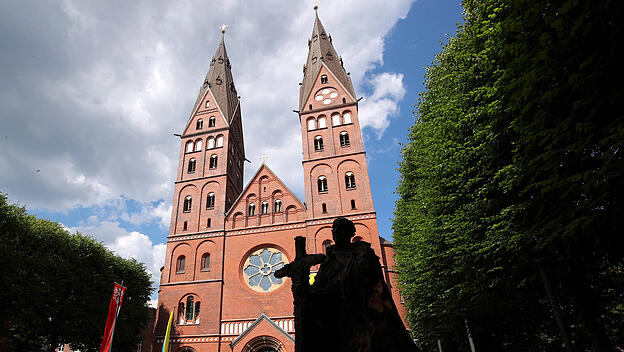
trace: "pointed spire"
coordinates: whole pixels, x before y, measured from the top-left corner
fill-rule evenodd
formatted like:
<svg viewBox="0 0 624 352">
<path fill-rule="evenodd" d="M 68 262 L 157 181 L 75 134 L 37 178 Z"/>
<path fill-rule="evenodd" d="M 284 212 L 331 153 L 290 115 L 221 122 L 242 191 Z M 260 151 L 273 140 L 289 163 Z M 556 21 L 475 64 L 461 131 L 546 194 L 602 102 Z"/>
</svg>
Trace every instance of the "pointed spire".
<svg viewBox="0 0 624 352">
<path fill-rule="evenodd" d="M 333 46 L 331 38 L 325 30 L 318 16 L 318 12 L 315 10 L 315 20 L 311 39 L 309 41 L 309 51 L 306 64 L 304 67 L 304 76 L 300 91 L 300 110 L 303 110 L 303 106 L 314 84 L 314 82 L 323 64 L 331 71 L 350 94 L 355 98 L 355 94 L 351 80 L 349 76 L 342 65 L 342 60 L 336 52 Z"/>
<path fill-rule="evenodd" d="M 210 62 L 210 67 L 201 89 L 193 111 L 195 111 L 197 107 L 200 103 L 206 92 L 209 89 L 214 97 L 216 105 L 220 108 L 226 120 L 230 123 L 235 113 L 239 103 L 236 89 L 233 80 L 231 69 L 231 64 L 226 49 L 224 40 L 225 28 L 226 24 L 220 27 L 223 36 L 215 54 Z"/>
</svg>

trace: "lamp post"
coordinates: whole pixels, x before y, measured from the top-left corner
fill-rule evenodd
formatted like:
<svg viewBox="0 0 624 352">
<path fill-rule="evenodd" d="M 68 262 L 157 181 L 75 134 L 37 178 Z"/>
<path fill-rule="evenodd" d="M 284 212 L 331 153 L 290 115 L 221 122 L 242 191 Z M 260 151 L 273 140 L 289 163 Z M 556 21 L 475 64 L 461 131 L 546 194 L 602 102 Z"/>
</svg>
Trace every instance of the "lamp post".
<svg viewBox="0 0 624 352">
<path fill-rule="evenodd" d="M 433 336 L 437 339 L 438 351 L 438 352 L 442 352 L 442 348 L 441 339 L 440 340 L 441 335 L 439 331 L 435 330 L 437 331 L 432 331 L 431 334 Z"/>
<path fill-rule="evenodd" d="M 455 311 L 455 315 L 456 314 L 464 318 L 464 321 L 467 334 L 469 343 L 471 350 L 471 352 L 475 352 L 475 348 L 473 339 L 471 334 L 467 317 L 468 315 L 468 310 L 464 308 L 465 309 L 460 309 Z"/>
</svg>

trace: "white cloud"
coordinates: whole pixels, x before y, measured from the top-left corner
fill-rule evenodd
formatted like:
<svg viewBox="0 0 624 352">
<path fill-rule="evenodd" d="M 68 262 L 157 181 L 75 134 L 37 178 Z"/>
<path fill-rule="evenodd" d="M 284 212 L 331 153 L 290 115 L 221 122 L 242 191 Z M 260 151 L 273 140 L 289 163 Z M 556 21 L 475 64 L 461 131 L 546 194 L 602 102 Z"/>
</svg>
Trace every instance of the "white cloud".
<svg viewBox="0 0 624 352">
<path fill-rule="evenodd" d="M 378 140 L 382 137 L 383 133 L 390 123 L 390 117 L 398 113 L 398 104 L 403 98 L 406 91 L 403 82 L 403 74 L 394 74 L 385 72 L 380 74 L 373 76 L 369 83 L 374 87 L 372 95 L 362 100 L 359 117 L 362 128 L 367 127 L 372 128 L 377 135 Z"/>
<path fill-rule="evenodd" d="M 241 95 L 247 157 L 253 164 L 246 164 L 246 181 L 258 167 L 261 152 L 270 156 L 268 164 L 300 198 L 304 193 L 301 162 L 301 142 L 299 122 L 292 110 L 298 106 L 299 85 L 314 17 L 309 1 L 291 1 L 268 7 L 264 2 L 237 2 L 147 1 L 121 2 L 114 7 L 107 3 L 65 0 L 57 3 L 1 2 L 0 19 L 7 30 L 0 34 L 4 54 L 0 59 L 0 103 L 4 107 L 0 113 L 0 186 L 12 199 L 21 201 L 29 207 L 60 211 L 80 206 L 102 206 L 125 199 L 135 200 L 142 204 L 140 212 L 99 218 L 112 220 L 119 219 L 135 224 L 157 221 L 162 228 L 168 228 L 173 187 L 178 162 L 179 140 L 171 135 L 183 129 L 220 37 L 217 26 L 225 21 L 231 25 L 225 38 L 236 84 Z M 405 92 L 401 73 L 366 74 L 383 64 L 384 39 L 397 21 L 407 15 L 413 0 L 398 0 L 380 4 L 375 1 L 348 0 L 322 3 L 319 15 L 350 72 L 359 97 L 372 88 L 372 93 L 363 100 L 360 115 L 363 125 L 381 137 Z"/>
</svg>

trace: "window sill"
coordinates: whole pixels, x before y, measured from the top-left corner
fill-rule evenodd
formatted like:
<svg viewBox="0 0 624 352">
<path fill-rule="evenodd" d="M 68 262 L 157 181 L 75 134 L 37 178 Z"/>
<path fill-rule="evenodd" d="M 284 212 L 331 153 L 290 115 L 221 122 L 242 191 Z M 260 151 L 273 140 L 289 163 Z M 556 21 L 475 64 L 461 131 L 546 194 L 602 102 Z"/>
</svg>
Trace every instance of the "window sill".
<svg viewBox="0 0 624 352">
<path fill-rule="evenodd" d="M 210 269 L 202 269 L 199 271 L 204 272 L 210 272 Z"/>
<path fill-rule="evenodd" d="M 313 151 L 318 152 L 322 152 L 325 150 L 323 149 L 316 149 Z"/>
<path fill-rule="evenodd" d="M 342 148 L 347 148 L 351 146 L 348 144 L 346 145 L 341 145 Z"/>
<path fill-rule="evenodd" d="M 354 187 L 346 187 L 346 190 L 349 191 L 355 190 L 358 188 Z"/>
<path fill-rule="evenodd" d="M 206 210 L 213 210 L 214 209 L 214 205 L 213 207 L 207 207 Z"/>
<path fill-rule="evenodd" d="M 176 271 L 176 275 L 179 274 L 183 274 L 186 272 L 184 271 Z"/>
<path fill-rule="evenodd" d="M 317 193 L 322 194 L 326 194 L 329 192 L 326 190 L 324 191 L 320 191 Z"/>
</svg>

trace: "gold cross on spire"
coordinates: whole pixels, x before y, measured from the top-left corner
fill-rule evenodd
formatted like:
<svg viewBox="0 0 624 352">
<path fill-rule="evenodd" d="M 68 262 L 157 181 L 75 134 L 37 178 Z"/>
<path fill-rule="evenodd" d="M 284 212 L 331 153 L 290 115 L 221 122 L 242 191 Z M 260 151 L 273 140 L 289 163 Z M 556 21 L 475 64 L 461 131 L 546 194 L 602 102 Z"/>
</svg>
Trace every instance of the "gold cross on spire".
<svg viewBox="0 0 624 352">
<path fill-rule="evenodd" d="M 268 156 L 266 154 L 262 153 L 261 155 L 261 159 L 260 157 L 262 164 L 266 164 L 266 163 L 268 160 Z"/>
<path fill-rule="evenodd" d="M 226 28 L 230 26 L 226 24 L 221 24 L 223 25 L 219 26 L 220 29 L 222 34 L 225 34 L 226 32 Z"/>
</svg>

